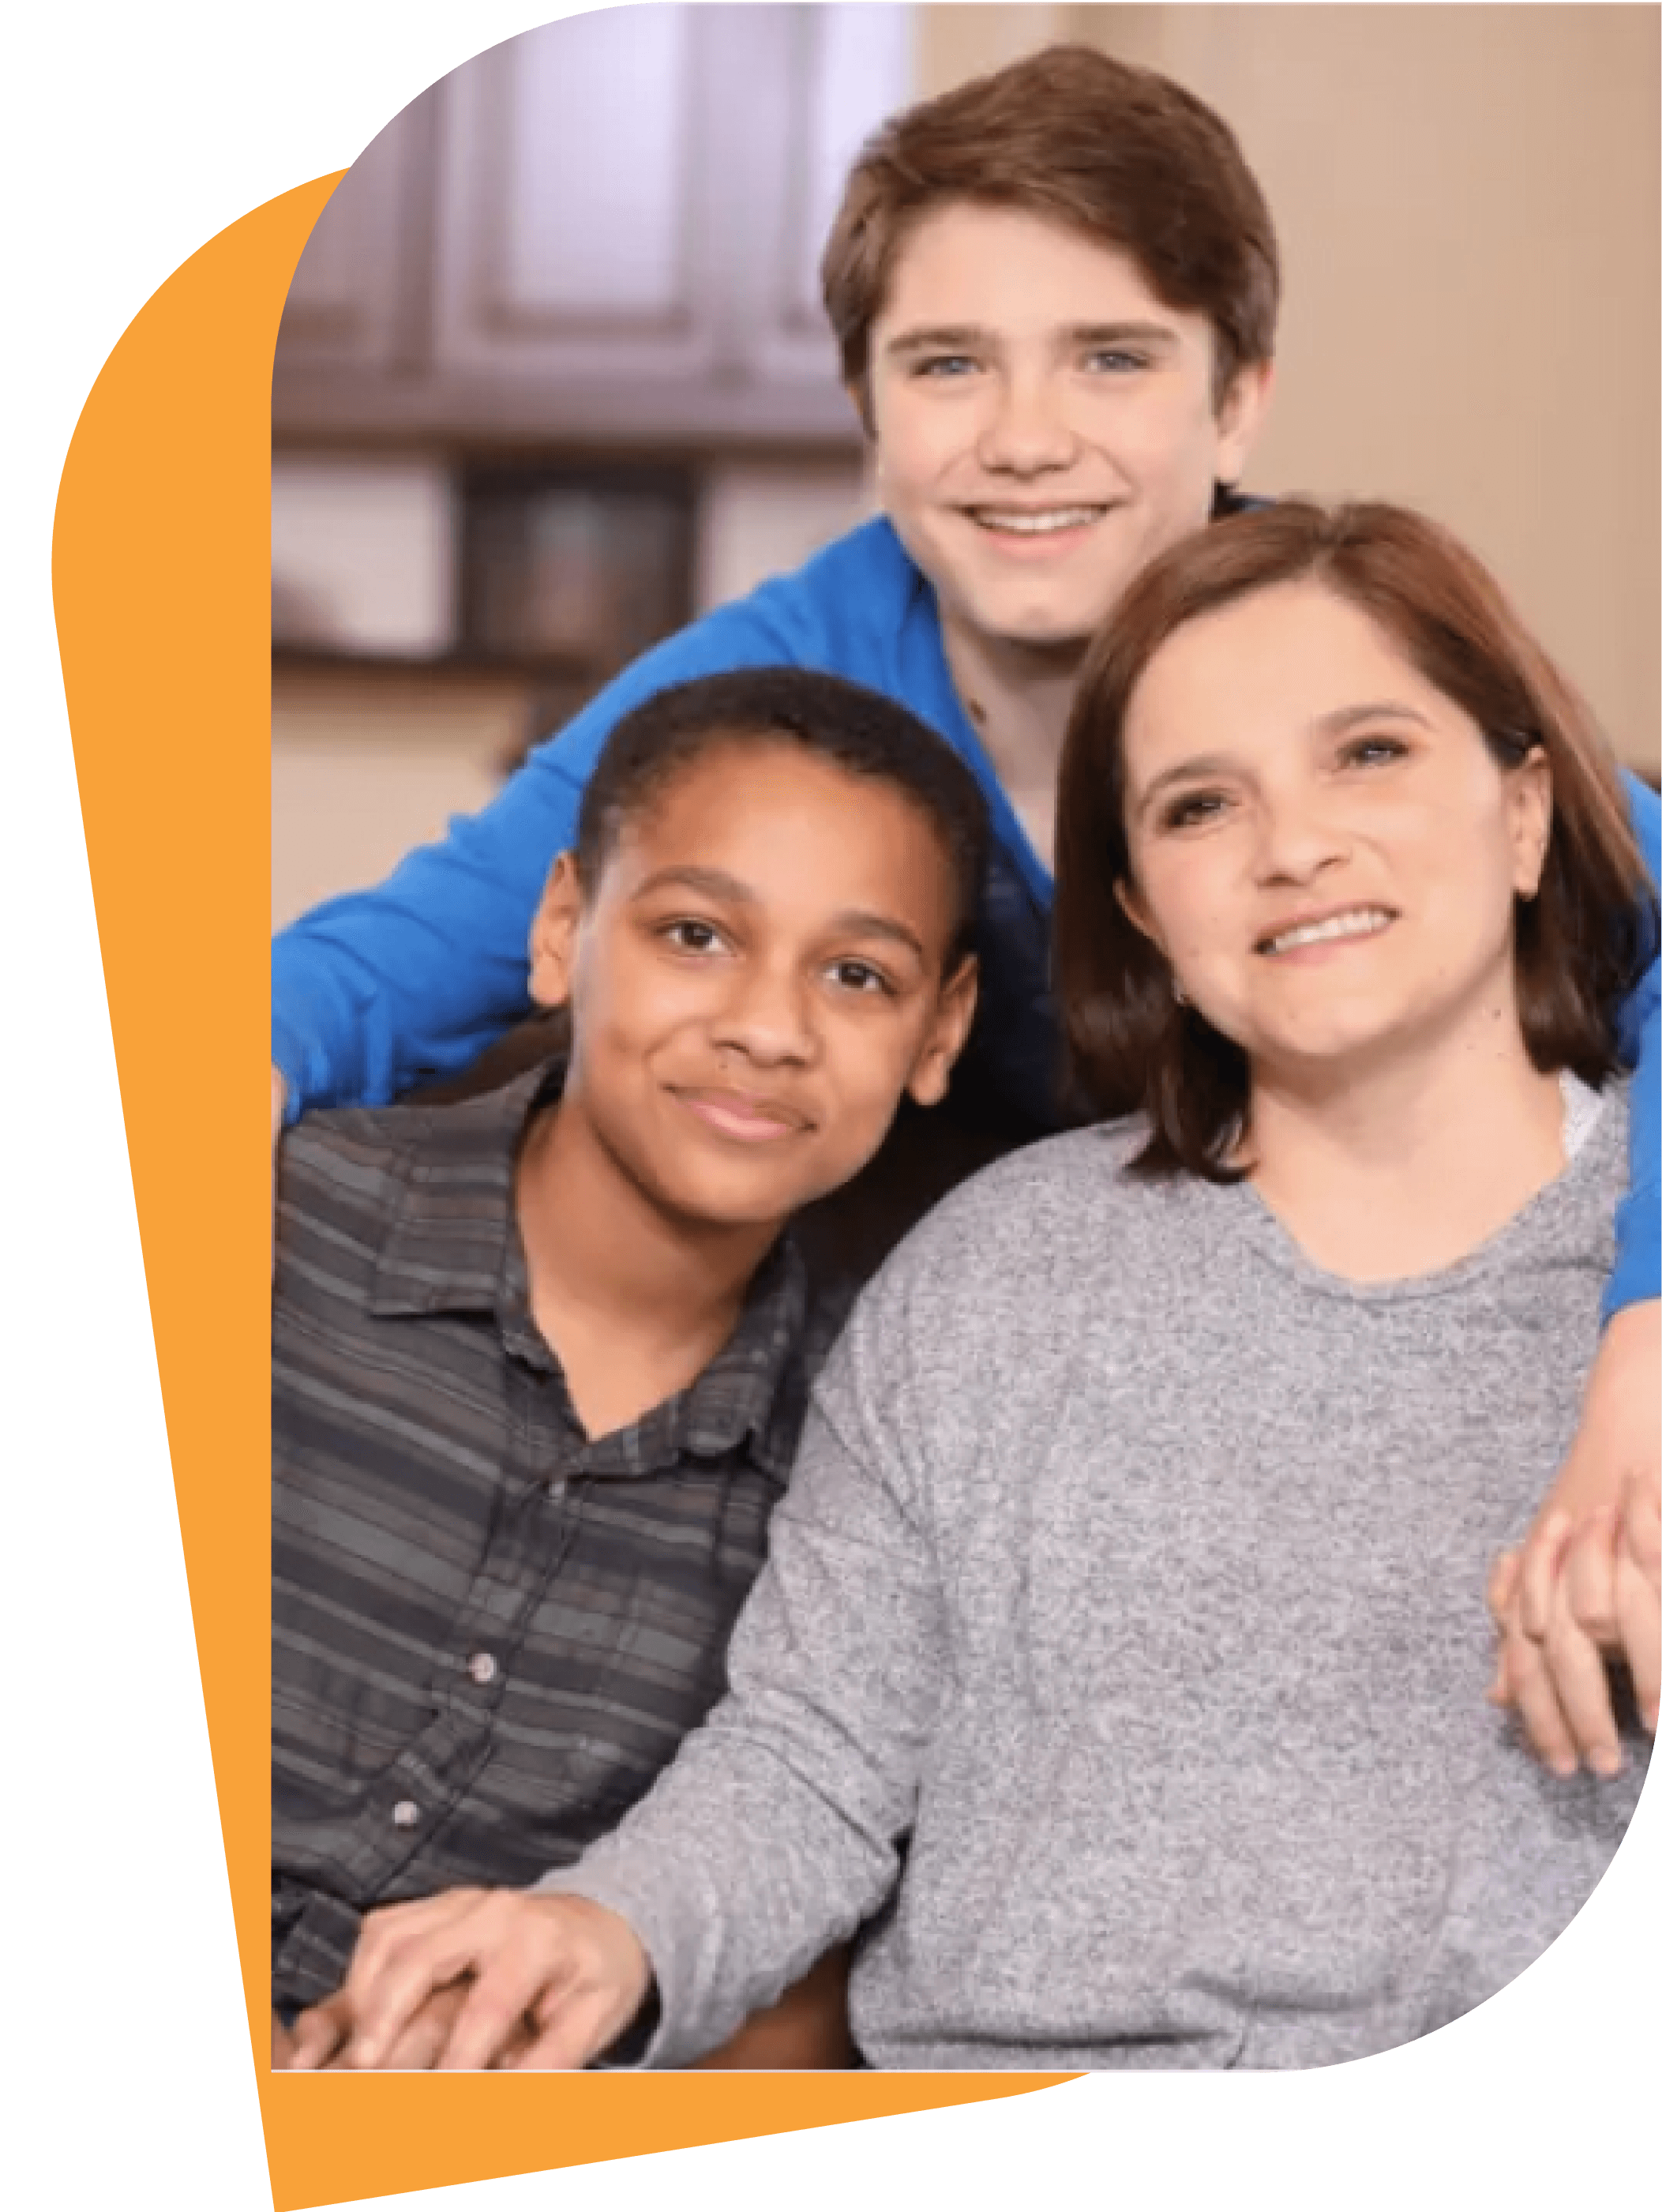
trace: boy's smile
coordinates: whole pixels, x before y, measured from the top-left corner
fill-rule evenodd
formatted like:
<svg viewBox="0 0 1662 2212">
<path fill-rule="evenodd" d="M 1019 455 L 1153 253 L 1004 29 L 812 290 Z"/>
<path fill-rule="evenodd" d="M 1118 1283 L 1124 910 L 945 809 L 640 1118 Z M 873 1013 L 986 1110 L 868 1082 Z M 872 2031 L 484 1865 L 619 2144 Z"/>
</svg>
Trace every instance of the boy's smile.
<svg viewBox="0 0 1662 2212">
<path fill-rule="evenodd" d="M 1009 645 L 1077 653 L 1149 560 L 1208 519 L 1215 483 L 1238 475 L 1262 410 L 1266 372 L 1249 369 L 1216 401 L 1212 334 L 1204 316 L 1166 307 L 1128 257 L 1070 229 L 1021 211 L 957 202 L 925 216 L 901 248 L 871 339 L 870 392 L 880 491 L 891 521 L 937 591 L 949 647 L 971 658 Z"/>
<path fill-rule="evenodd" d="M 799 1111 L 775 1099 L 733 1088 L 710 1086 L 678 1091 L 682 1103 L 717 1133 L 741 1144 L 771 1144 L 808 1131 L 811 1126 Z"/>
<path fill-rule="evenodd" d="M 572 1000 L 574 1047 L 561 1108 L 562 1152 L 581 1150 L 598 1175 L 620 1176 L 636 1196 L 687 1225 L 767 1231 L 853 1175 L 877 1148 L 904 1091 L 931 1103 L 940 1096 L 973 1004 L 973 981 L 943 975 L 958 921 L 953 867 L 924 811 L 895 787 L 852 774 L 785 739 L 715 740 L 624 823 L 586 900 L 568 860 L 556 867 L 533 940 L 533 988 L 545 1001 Z"/>
</svg>

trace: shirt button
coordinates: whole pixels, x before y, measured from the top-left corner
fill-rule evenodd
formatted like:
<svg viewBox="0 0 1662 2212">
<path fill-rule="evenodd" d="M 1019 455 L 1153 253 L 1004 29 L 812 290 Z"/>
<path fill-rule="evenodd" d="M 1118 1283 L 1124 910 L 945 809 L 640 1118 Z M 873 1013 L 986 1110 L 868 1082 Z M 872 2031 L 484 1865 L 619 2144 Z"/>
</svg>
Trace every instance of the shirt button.
<svg viewBox="0 0 1662 2212">
<path fill-rule="evenodd" d="M 552 1499 L 558 1500 L 565 1496 L 567 1486 L 566 1478 L 562 1476 L 555 1476 L 549 1479 L 547 1486 L 548 1493 Z"/>
<path fill-rule="evenodd" d="M 399 1802 L 393 1807 L 391 1816 L 393 1825 L 400 1829 L 407 1829 L 415 1826 L 420 1819 L 420 1808 L 414 1801 L 407 1799 Z"/>
<path fill-rule="evenodd" d="M 497 1663 L 493 1656 L 486 1651 L 477 1651 L 466 1661 L 466 1670 L 470 1679 L 476 1685 L 485 1686 L 494 1680 L 498 1671 Z"/>
</svg>

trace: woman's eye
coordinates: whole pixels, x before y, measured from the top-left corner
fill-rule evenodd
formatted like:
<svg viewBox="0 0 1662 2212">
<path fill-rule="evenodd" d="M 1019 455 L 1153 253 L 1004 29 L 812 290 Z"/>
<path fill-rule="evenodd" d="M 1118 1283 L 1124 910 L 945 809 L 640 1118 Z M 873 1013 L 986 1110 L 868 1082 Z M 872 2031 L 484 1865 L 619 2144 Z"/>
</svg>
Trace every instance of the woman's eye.
<svg viewBox="0 0 1662 2212">
<path fill-rule="evenodd" d="M 707 921 L 682 917 L 664 925 L 659 934 L 677 950 L 695 953 L 703 953 L 717 950 L 722 942 L 719 932 Z"/>
<path fill-rule="evenodd" d="M 1404 742 L 1394 737 L 1384 735 L 1369 735 L 1352 740 L 1343 749 L 1341 757 L 1344 764 L 1368 767 L 1381 765 L 1405 757 L 1410 749 Z"/>
<path fill-rule="evenodd" d="M 893 994 L 893 986 L 882 971 L 865 962 L 853 959 L 845 959 L 833 963 L 828 972 L 834 982 L 841 988 L 863 994 Z"/>
<path fill-rule="evenodd" d="M 1206 825 L 1221 819 L 1229 805 L 1224 793 L 1214 792 L 1197 792 L 1184 794 L 1169 801 L 1160 813 L 1160 827 L 1166 830 L 1179 830 Z"/>
</svg>

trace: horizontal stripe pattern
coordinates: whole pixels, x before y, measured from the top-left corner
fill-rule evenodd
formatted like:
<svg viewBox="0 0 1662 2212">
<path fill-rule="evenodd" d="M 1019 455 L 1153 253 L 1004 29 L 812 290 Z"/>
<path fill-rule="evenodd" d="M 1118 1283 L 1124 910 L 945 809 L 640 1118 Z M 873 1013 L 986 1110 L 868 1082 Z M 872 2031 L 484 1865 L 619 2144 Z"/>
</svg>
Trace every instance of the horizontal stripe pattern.
<svg viewBox="0 0 1662 2212">
<path fill-rule="evenodd" d="M 763 1557 L 767 1519 L 793 1456 L 808 1382 L 831 1323 L 809 1324 L 800 1261 L 783 1243 L 759 1271 L 731 1340 L 695 1383 L 626 1430 L 591 1442 L 576 1419 L 558 1363 L 533 1323 L 513 1206 L 513 1166 L 529 1116 L 558 1095 L 555 1066 L 460 1105 L 321 1112 L 296 1125 L 282 1147 L 273 1317 L 273 1996 L 278 2004 L 307 2003 L 338 1985 L 365 1910 L 454 1884 L 523 1883 L 573 1859 L 636 1799 L 723 1690 L 727 1635 Z"/>
</svg>

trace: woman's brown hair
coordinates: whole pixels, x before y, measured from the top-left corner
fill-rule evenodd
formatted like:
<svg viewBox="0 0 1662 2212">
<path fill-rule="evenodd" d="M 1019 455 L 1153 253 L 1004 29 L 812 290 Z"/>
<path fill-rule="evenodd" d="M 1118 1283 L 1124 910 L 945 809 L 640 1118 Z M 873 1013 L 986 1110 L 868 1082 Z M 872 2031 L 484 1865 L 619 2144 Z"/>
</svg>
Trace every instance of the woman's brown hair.
<svg viewBox="0 0 1662 2212">
<path fill-rule="evenodd" d="M 1272 358 L 1279 291 L 1277 247 L 1267 204 L 1228 125 L 1199 100 L 1171 80 L 1077 44 L 1052 46 L 893 116 L 868 143 L 852 170 L 822 260 L 822 293 L 840 353 L 843 376 L 869 426 L 869 332 L 885 301 L 897 253 L 919 222 L 938 207 L 962 201 L 1016 210 L 1063 225 L 1130 257 L 1156 297 L 1171 309 L 1204 313 L 1214 330 L 1214 396 L 1221 404 L 1241 368 Z"/>
<path fill-rule="evenodd" d="M 1210 525 L 1161 556 L 1131 586 L 1088 654 L 1065 744 L 1057 806 L 1056 979 L 1072 1078 L 1082 1101 L 1100 1115 L 1144 1112 L 1151 1127 L 1137 1167 L 1229 1181 L 1248 1093 L 1245 1054 L 1176 999 L 1164 957 L 1125 915 L 1114 887 L 1132 878 L 1125 823 L 1124 726 L 1131 696 L 1158 648 L 1187 623 L 1270 586 L 1309 579 L 1365 612 L 1422 675 L 1476 722 L 1499 763 L 1512 767 L 1539 746 L 1551 771 L 1552 824 L 1538 894 L 1515 911 L 1520 1026 L 1532 1064 L 1544 1072 L 1568 1069 L 1597 1085 L 1618 1066 L 1616 1012 L 1656 951 L 1657 903 L 1628 816 L 1617 769 L 1585 704 L 1529 633 L 1483 564 L 1440 526 L 1413 512 L 1376 502 L 1325 507 L 1299 499 Z"/>
</svg>

